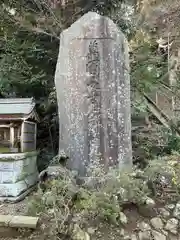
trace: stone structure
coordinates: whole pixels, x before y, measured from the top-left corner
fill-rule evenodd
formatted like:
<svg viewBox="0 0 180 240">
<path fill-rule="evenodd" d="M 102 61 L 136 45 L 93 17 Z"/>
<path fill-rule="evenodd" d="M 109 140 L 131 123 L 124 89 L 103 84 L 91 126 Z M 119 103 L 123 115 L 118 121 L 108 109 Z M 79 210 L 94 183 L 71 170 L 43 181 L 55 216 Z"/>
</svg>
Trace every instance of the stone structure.
<svg viewBox="0 0 180 240">
<path fill-rule="evenodd" d="M 35 109 L 35 102 L 33 98 L 9 98 L 7 99 L 0 99 L 0 201 L 10 201 L 15 202 L 21 199 L 27 195 L 35 186 L 38 180 L 37 157 L 38 153 L 36 150 L 36 142 L 37 122 L 40 120 Z"/>
<path fill-rule="evenodd" d="M 35 186 L 38 180 L 37 158 L 37 153 L 35 150 L 34 152 L 24 153 L 12 153 L 0 154 L 0 201 L 10 201 L 15 202 L 19 200 L 28 194 Z"/>
<path fill-rule="evenodd" d="M 121 167 L 126 166 L 131 166 L 132 162 L 131 139 L 130 85 L 129 74 L 128 44 L 123 34 L 113 22 L 109 18 L 103 17 L 93 12 L 89 12 L 82 17 L 69 28 L 61 33 L 60 40 L 60 47 L 55 76 L 55 82 L 57 94 L 59 112 L 60 130 L 60 140 L 59 145 L 60 155 L 63 151 L 69 157 L 68 166 L 70 169 L 77 170 L 81 176 L 85 176 L 88 167 L 92 164 L 98 163 L 98 158 L 102 164 L 106 167 L 114 165 Z"/>
</svg>

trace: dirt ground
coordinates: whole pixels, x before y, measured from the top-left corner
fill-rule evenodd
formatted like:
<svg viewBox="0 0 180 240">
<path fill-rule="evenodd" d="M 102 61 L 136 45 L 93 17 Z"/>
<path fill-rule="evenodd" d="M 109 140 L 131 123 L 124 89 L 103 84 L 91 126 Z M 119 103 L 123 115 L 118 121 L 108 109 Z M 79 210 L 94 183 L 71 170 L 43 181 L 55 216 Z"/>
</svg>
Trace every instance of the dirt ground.
<svg viewBox="0 0 180 240">
<path fill-rule="evenodd" d="M 114 226 L 106 222 L 96 221 L 90 221 L 88 227 L 98 230 L 93 235 L 92 240 L 104 240 L 115 239 L 113 240 L 121 239 L 121 229 L 123 228 L 126 233 L 137 233 L 137 223 L 144 221 L 147 222 L 152 218 L 156 216 L 159 208 L 164 206 L 167 203 L 161 202 L 156 202 L 156 206 L 152 208 L 146 208 L 144 205 L 142 208 L 132 204 L 129 204 L 122 209 L 128 219 L 128 224 L 125 226 Z M 38 225 L 36 230 L 20 229 L 10 228 L 4 227 L 0 227 L 0 240 L 30 240 L 28 239 L 35 240 L 47 240 L 46 232 L 45 229 L 47 228 L 42 226 L 48 226 L 49 222 L 45 218 L 44 220 L 41 218 Z M 27 198 L 20 202 L 12 204 L 13 203 L 0 203 L 0 214 L 7 215 L 9 214 L 14 215 L 27 215 L 27 210 L 29 198 Z M 56 238 L 52 236 L 51 240 L 55 240 Z M 66 238 L 62 238 L 62 240 L 68 240 L 66 236 Z"/>
<path fill-rule="evenodd" d="M 27 199 L 24 199 L 24 200 L 18 203 L 0 203 L 0 214 L 3 215 L 26 215 L 27 209 Z M 16 229 L 12 229 L 4 227 L 0 227 L 0 239 L 5 240 L 12 240 L 19 239 L 19 236 L 22 234 Z"/>
<path fill-rule="evenodd" d="M 22 229 L 14 229 L 10 228 L 0 227 L 0 239 L 3 240 L 25 240 L 29 239 L 38 240 L 44 240 L 45 238 L 41 234 L 42 229 L 41 229 L 39 225 L 37 231 L 29 230 L 29 231 Z M 94 239 L 104 239 L 102 240 L 116 239 L 120 237 L 120 232 L 121 228 L 109 225 L 109 224 L 104 222 L 100 223 L 100 222 L 96 223 L 94 222 L 95 225 L 92 227 L 96 228 L 98 225 L 98 230 L 96 235 Z M 28 198 L 16 204 L 4 203 L 0 204 L 0 214 L 4 214 L 19 215 L 25 215 L 27 214 L 27 210 Z M 127 209 L 124 209 L 125 214 L 128 216 L 129 220 L 128 228 L 125 230 L 129 231 L 133 231 L 136 227 L 137 221 L 142 221 L 144 217 L 142 217 L 139 213 L 138 209 L 134 206 L 128 206 Z M 151 216 L 153 216 L 153 213 L 150 213 Z"/>
</svg>

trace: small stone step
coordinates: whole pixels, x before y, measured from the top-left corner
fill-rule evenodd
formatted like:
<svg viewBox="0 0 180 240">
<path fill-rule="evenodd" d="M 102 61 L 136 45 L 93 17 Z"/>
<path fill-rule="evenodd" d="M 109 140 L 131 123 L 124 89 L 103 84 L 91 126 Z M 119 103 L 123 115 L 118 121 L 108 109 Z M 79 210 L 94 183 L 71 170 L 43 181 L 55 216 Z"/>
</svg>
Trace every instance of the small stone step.
<svg viewBox="0 0 180 240">
<path fill-rule="evenodd" d="M 9 222 L 11 221 L 12 217 L 11 215 L 0 215 L 0 227 L 4 227 L 9 226 Z"/>
<path fill-rule="evenodd" d="M 37 227 L 38 219 L 37 217 L 21 216 L 13 216 L 10 222 L 9 221 L 9 226 L 11 227 L 15 227 L 28 228 L 35 229 Z"/>
<path fill-rule="evenodd" d="M 22 216 L 3 215 L 0 215 L 0 226 L 2 227 L 4 227 L 8 226 L 6 227 L 19 228 L 26 228 L 35 229 L 37 227 L 38 219 L 39 219 L 38 217 Z"/>
</svg>

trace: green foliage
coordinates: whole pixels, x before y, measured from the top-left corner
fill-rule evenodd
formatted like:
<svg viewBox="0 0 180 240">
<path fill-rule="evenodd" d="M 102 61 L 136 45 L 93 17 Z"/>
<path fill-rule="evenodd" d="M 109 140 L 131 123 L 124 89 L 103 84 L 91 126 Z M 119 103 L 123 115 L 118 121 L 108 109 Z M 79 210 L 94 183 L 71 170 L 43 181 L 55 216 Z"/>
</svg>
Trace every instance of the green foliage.
<svg viewBox="0 0 180 240">
<path fill-rule="evenodd" d="M 135 109 L 134 115 L 138 115 L 137 116 L 143 113 L 147 113 L 147 107 L 144 102 L 142 96 L 140 101 L 140 99 L 138 99 L 134 102 L 133 106 Z"/>
<path fill-rule="evenodd" d="M 57 50 L 59 46 L 59 40 L 56 38 L 42 33 L 38 33 L 32 29 L 32 21 L 28 18 L 24 19 L 23 17 L 28 15 L 33 17 L 39 18 L 38 10 L 40 6 L 34 5 L 29 6 L 30 2 L 24 1 L 6 1 L 6 6 L 1 3 L 0 18 L 0 64 L 1 62 L 0 71 L 0 93 L 1 97 L 34 97 L 37 102 L 37 109 L 41 119 L 41 122 L 38 126 L 38 136 L 37 147 L 42 150 L 39 157 L 38 164 L 41 170 L 44 166 L 42 165 L 47 165 L 49 158 L 45 152 L 51 155 L 51 159 L 57 152 L 58 132 L 57 113 L 56 98 L 54 84 L 54 75 L 58 51 Z M 10 9 L 14 8 L 16 13 L 14 16 L 9 13 L 8 7 Z M 34 9 L 36 11 L 30 11 Z"/>
<path fill-rule="evenodd" d="M 133 52 L 131 64 L 132 72 L 132 86 L 145 91 L 150 89 L 154 85 L 158 84 L 157 80 L 159 76 L 163 75 L 164 69 L 164 60 L 156 54 L 155 42 L 151 41 L 151 37 L 146 34 L 144 30 L 136 28 L 135 7 L 136 2 L 125 0 L 89 1 L 89 3 L 82 1 L 75 1 L 73 6 L 68 6 L 70 10 L 60 7 L 56 1 L 53 8 L 51 2 L 46 0 L 38 3 L 35 1 L 28 2 L 24 1 L 14 1 L 6 2 L 2 6 L 0 14 L 1 18 L 1 30 L 2 40 L 1 69 L 0 76 L 2 80 L 0 91 L 6 96 L 5 88 L 8 92 L 15 92 L 20 95 L 23 94 L 21 89 L 26 88 L 25 92 L 38 96 L 34 89 L 46 96 L 49 95 L 49 86 L 52 90 L 54 70 L 58 51 L 58 36 L 63 27 L 63 22 L 68 21 L 66 11 L 72 11 L 75 15 L 79 8 L 83 11 L 78 15 L 79 17 L 85 12 L 92 10 L 99 12 L 104 15 L 109 16 L 118 24 L 121 29 L 132 41 L 131 45 Z M 16 14 L 12 15 L 9 10 L 14 8 Z"/>
<path fill-rule="evenodd" d="M 180 195 L 180 184 L 179 175 L 180 173 L 179 154 L 176 153 L 168 157 L 161 158 L 151 161 L 144 171 L 136 170 L 129 172 L 111 171 L 103 177 L 99 178 L 94 182 L 94 176 L 91 180 L 96 184 L 90 186 L 89 182 L 80 186 L 76 185 L 73 178 L 65 176 L 55 180 L 48 180 L 46 183 L 46 190 L 42 191 L 41 189 L 29 200 L 29 214 L 34 215 L 40 214 L 42 217 L 45 213 L 45 217 L 49 219 L 48 224 L 48 236 L 55 234 L 72 234 L 72 225 L 86 226 L 88 222 L 88 228 L 89 226 L 89 219 L 105 221 L 109 223 L 121 226 L 122 223 L 121 214 L 125 205 L 130 204 L 134 204 L 140 206 L 146 206 L 146 201 L 154 194 L 158 198 L 158 202 L 161 200 L 177 200 Z M 172 196 L 165 192 L 167 188 L 176 194 Z"/>
<path fill-rule="evenodd" d="M 146 196 L 150 193 L 148 187 L 144 183 L 143 179 L 135 179 L 131 173 L 111 172 L 111 175 L 104 175 L 104 182 L 99 181 L 98 188 L 94 187 L 90 188 L 86 185 L 78 186 L 74 184 L 74 181 L 66 178 L 49 181 L 46 184 L 46 191 L 44 192 L 40 189 L 30 202 L 29 208 L 30 214 L 38 214 L 42 212 L 51 212 L 52 208 L 61 218 L 59 220 L 59 224 L 66 220 L 70 218 L 72 219 L 74 215 L 79 214 L 81 215 L 81 220 L 91 217 L 95 217 L 116 224 L 120 224 L 120 214 L 123 204 L 129 202 L 136 204 L 142 204 Z"/>
<path fill-rule="evenodd" d="M 19 31 L 18 33 L 15 33 L 11 36 L 1 45 L 0 60 L 1 65 L 0 70 L 1 86 L 0 90 L 4 96 L 10 91 L 15 92 L 17 96 L 25 96 L 32 95 L 37 98 L 43 97 L 50 93 L 52 87 L 54 86 L 53 81 L 53 77 L 54 69 L 50 69 L 46 68 L 51 56 L 48 51 L 50 51 L 45 47 L 43 47 L 43 40 L 42 38 L 38 40 L 33 36 L 27 33 L 27 35 Z M 49 81 L 51 80 L 53 82 L 47 82 L 47 77 L 50 77 Z M 43 65 L 41 64 L 44 60 Z M 50 89 L 47 88 L 50 87 Z"/>
<path fill-rule="evenodd" d="M 177 201 L 178 198 L 179 200 L 180 192 L 180 183 L 179 178 L 180 170 L 179 157 L 179 153 L 175 152 L 174 151 L 172 155 L 157 158 L 156 160 L 150 161 L 147 167 L 144 172 L 144 175 L 152 182 L 154 182 L 154 184 L 157 189 L 160 188 L 159 191 L 159 195 L 160 197 L 160 192 L 164 201 L 165 199 L 173 201 L 173 200 Z M 166 195 L 166 189 L 172 189 L 170 190 L 176 194 L 170 196 L 168 191 Z"/>
<path fill-rule="evenodd" d="M 163 149 L 162 154 L 164 155 L 168 154 L 172 154 L 174 152 L 180 152 L 180 138 L 177 134 L 172 128 L 172 130 L 168 130 L 166 129 L 165 128 L 164 133 L 166 140 L 166 145 Z"/>
<path fill-rule="evenodd" d="M 162 56 L 157 53 L 157 44 L 152 41 L 150 37 L 152 36 L 148 35 L 144 32 L 140 31 L 132 41 L 132 45 L 134 50 L 132 54 L 131 67 L 132 76 L 131 79 L 132 87 L 139 90 L 139 91 L 146 92 L 150 92 L 161 84 L 158 80 L 160 77 L 164 75 L 167 71 L 167 62 Z"/>
</svg>

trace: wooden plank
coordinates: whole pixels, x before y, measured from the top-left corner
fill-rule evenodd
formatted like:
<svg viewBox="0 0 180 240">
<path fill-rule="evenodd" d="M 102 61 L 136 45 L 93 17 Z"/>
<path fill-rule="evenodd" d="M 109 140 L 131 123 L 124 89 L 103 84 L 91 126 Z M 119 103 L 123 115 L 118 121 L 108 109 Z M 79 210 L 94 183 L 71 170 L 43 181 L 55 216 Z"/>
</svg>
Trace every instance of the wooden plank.
<svg viewBox="0 0 180 240">
<path fill-rule="evenodd" d="M 10 127 L 10 137 L 11 147 L 14 147 L 14 139 L 15 141 L 14 136 L 14 127 Z"/>
<path fill-rule="evenodd" d="M 24 133 L 23 135 L 24 128 L 24 124 L 25 126 L 24 121 L 21 126 L 21 130 L 20 133 L 21 131 L 21 136 L 20 141 L 21 139 L 21 145 L 20 143 L 21 147 L 21 152 L 24 152 L 24 144 L 23 146 L 24 138 Z"/>
<path fill-rule="evenodd" d="M 142 95 L 144 95 L 144 99 L 146 104 L 149 109 L 158 120 L 166 127 L 170 129 L 173 127 L 173 128 L 176 132 L 177 136 L 180 136 L 180 131 L 175 124 L 155 103 L 145 94 Z"/>
<path fill-rule="evenodd" d="M 22 133 L 22 144 L 23 152 L 26 151 L 31 151 L 36 149 L 36 140 L 35 142 L 36 134 L 35 136 L 36 132 L 36 123 L 27 121 L 25 121 L 23 122 Z M 33 130 L 33 135 L 32 133 Z"/>
<path fill-rule="evenodd" d="M 21 126 L 19 126 L 18 129 L 17 136 L 18 134 L 18 139 L 20 139 L 21 133 Z"/>
<path fill-rule="evenodd" d="M 34 143 L 34 134 L 26 134 L 28 133 L 24 134 L 25 138 L 24 136 L 24 142 L 30 142 L 28 141 L 32 142 L 33 141 Z"/>
<path fill-rule="evenodd" d="M 38 217 L 22 216 L 5 215 L 0 215 L 0 226 L 3 226 L 15 228 L 26 228 L 35 229 L 37 226 L 39 218 Z"/>
<path fill-rule="evenodd" d="M 152 109 L 150 110 L 154 109 L 154 114 L 159 115 L 159 120 L 161 123 L 161 119 L 164 123 L 166 121 L 167 124 L 168 122 L 168 127 L 171 119 L 169 119 L 169 117 L 155 104 L 157 103 L 155 103 L 145 94 L 144 93 L 144 98 L 146 103 L 148 106 L 149 107 Z M 157 117 L 158 119 L 158 116 L 156 116 Z"/>
<path fill-rule="evenodd" d="M 147 102 L 147 105 L 149 109 L 153 114 L 156 118 L 157 117 L 158 120 L 166 127 L 170 129 L 168 121 L 158 112 L 160 111 L 157 111 L 157 110 L 154 106 Z"/>
<path fill-rule="evenodd" d="M 0 125 L 0 128 L 10 128 L 10 124 L 6 125 L 8 124 L 3 124 L 5 125 Z"/>
</svg>

